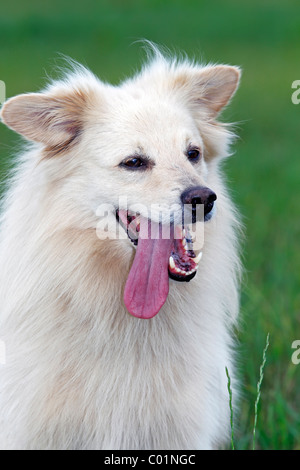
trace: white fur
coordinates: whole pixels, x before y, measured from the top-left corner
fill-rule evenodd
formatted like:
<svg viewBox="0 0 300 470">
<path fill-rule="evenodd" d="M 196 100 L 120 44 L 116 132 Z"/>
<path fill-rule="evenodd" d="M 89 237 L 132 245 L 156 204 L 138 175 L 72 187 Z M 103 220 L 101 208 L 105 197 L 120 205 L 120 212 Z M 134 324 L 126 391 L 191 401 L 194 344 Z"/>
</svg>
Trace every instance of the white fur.
<svg viewBox="0 0 300 470">
<path fill-rule="evenodd" d="M 226 66 L 202 66 L 166 60 L 158 53 L 139 75 L 115 87 L 103 83 L 81 67 L 64 79 L 49 86 L 43 93 L 14 98 L 3 107 L 2 120 L 34 142 L 21 156 L 3 204 L 0 249 L 0 338 L 6 344 L 6 365 L 0 365 L 0 447 L 7 449 L 210 449 L 226 444 L 229 436 L 229 409 L 225 365 L 235 382 L 231 333 L 237 317 L 240 266 L 237 252 L 238 224 L 235 210 L 224 186 L 220 162 L 228 154 L 231 135 L 224 125 L 218 124 L 215 118 L 235 90 L 236 84 L 223 99 L 209 89 L 219 85 L 226 93 Z M 182 190 L 196 184 L 204 184 L 214 190 L 218 197 L 216 214 L 205 226 L 205 243 L 197 276 L 189 283 L 170 282 L 169 296 L 161 311 L 151 320 L 136 319 L 125 310 L 122 291 L 135 253 L 129 240 L 101 240 L 96 236 L 97 208 L 101 203 L 117 204 L 120 195 L 127 196 L 129 203 L 142 202 L 147 206 L 165 201 L 171 204 L 178 202 Z M 78 90 L 84 98 L 84 106 L 76 102 L 65 120 L 52 109 L 50 118 L 41 113 L 38 120 L 32 111 L 42 96 L 59 96 L 58 105 Z M 151 173 L 129 172 L 118 168 L 118 163 L 142 147 L 157 163 Z M 72 113 L 81 131 L 70 147 L 55 155 L 51 144 L 66 137 L 65 126 Z M 192 140 L 202 147 L 205 159 L 194 167 L 184 156 L 186 142 Z M 205 74 L 214 76 L 213 69 L 223 82 L 216 85 Z M 40 101 L 42 109 L 53 104 Z M 213 95 L 221 103 L 216 106 Z"/>
</svg>

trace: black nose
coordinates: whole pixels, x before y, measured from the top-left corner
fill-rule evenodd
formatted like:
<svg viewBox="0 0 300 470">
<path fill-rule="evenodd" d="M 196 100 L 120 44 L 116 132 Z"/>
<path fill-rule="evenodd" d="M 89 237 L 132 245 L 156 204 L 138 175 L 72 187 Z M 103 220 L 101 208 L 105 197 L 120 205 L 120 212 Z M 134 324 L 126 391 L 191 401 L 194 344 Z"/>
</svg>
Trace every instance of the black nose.
<svg viewBox="0 0 300 470">
<path fill-rule="evenodd" d="M 184 205 L 192 205 L 192 222 L 196 222 L 197 218 L 196 213 L 197 205 L 204 204 L 204 217 L 208 215 L 212 210 L 214 205 L 214 202 L 217 198 L 216 194 L 209 188 L 200 186 L 196 186 L 188 189 L 184 191 L 181 195 L 181 200 Z M 207 216 L 206 220 L 209 218 Z"/>
</svg>

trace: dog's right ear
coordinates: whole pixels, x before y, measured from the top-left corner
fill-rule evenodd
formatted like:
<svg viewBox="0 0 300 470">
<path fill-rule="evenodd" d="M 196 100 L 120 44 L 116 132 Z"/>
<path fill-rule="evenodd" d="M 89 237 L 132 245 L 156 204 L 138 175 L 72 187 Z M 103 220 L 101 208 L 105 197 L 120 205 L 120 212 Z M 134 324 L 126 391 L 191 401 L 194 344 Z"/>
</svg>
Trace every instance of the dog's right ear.
<svg viewBox="0 0 300 470">
<path fill-rule="evenodd" d="M 201 68 L 193 67 L 183 68 L 179 68 L 175 75 L 174 86 L 183 93 L 190 105 L 197 109 L 203 109 L 208 113 L 209 117 L 215 118 L 229 102 L 231 98 L 234 94 L 239 84 L 241 72 L 238 67 L 225 65 L 214 65 Z"/>
<path fill-rule="evenodd" d="M 1 112 L 1 119 L 7 126 L 30 140 L 44 144 L 46 150 L 50 156 L 61 152 L 69 148 L 79 135 L 82 129 L 83 121 L 84 108 L 86 104 L 87 95 L 79 90 L 72 90 L 69 92 L 64 91 L 58 94 L 34 93 L 19 95 L 8 100 L 3 106 Z"/>
<path fill-rule="evenodd" d="M 225 65 L 217 65 L 215 66 L 209 66 L 200 71 L 198 78 L 198 94 L 196 94 L 198 103 L 206 107 L 210 112 L 213 117 L 217 116 L 228 103 L 237 89 L 239 84 L 241 72 L 238 67 Z"/>
</svg>

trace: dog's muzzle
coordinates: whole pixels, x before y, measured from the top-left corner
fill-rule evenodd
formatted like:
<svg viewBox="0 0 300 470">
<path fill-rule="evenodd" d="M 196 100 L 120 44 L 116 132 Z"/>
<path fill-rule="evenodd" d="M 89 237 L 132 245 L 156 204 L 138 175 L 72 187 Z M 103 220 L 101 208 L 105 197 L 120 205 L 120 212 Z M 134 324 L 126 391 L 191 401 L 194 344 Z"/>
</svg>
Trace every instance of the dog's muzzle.
<svg viewBox="0 0 300 470">
<path fill-rule="evenodd" d="M 199 186 L 195 186 L 187 189 L 181 195 L 181 201 L 184 207 L 184 211 L 185 222 L 187 221 L 186 217 L 190 216 L 191 220 L 189 222 L 195 223 L 199 220 L 203 220 L 206 221 L 210 219 L 212 214 L 212 210 L 214 206 L 214 203 L 217 198 L 216 194 L 208 187 Z M 199 211 L 199 205 L 203 209 Z"/>
</svg>

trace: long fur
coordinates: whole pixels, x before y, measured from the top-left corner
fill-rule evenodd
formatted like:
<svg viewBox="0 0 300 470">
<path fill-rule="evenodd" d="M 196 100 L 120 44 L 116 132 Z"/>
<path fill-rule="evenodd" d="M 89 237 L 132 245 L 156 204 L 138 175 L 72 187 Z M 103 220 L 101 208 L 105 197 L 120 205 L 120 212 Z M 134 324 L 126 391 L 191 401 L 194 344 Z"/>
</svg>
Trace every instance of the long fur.
<svg viewBox="0 0 300 470">
<path fill-rule="evenodd" d="M 230 421 L 225 369 L 227 365 L 234 383 L 234 369 L 232 333 L 238 315 L 240 268 L 238 252 L 239 224 L 237 215 L 224 184 L 221 162 L 228 154 L 232 135 L 226 126 L 217 122 L 215 117 L 225 102 L 211 110 L 206 103 L 211 97 L 197 77 L 214 67 L 170 60 L 157 53 L 138 75 L 115 87 L 105 84 L 81 67 L 39 94 L 25 95 L 35 107 L 35 115 L 22 101 L 4 105 L 2 120 L 32 141 L 20 156 L 2 207 L 0 253 L 0 338 L 6 344 L 6 363 L 0 366 L 0 447 L 7 449 L 209 449 L 219 447 L 228 441 Z M 185 188 L 203 182 L 217 193 L 217 213 L 205 226 L 205 242 L 197 276 L 189 283 L 170 282 L 170 290 L 166 303 L 152 320 L 136 319 L 126 311 L 123 300 L 123 290 L 134 254 L 129 240 L 102 240 L 97 237 L 97 208 L 101 203 L 116 204 L 120 195 L 126 195 L 131 202 L 159 202 L 162 198 L 174 203 Z M 120 173 L 116 166 L 141 140 L 159 161 L 156 174 L 150 177 Z M 180 132 L 190 127 L 202 137 L 205 160 L 197 170 L 181 155 Z M 22 106 L 23 117 L 13 109 Z"/>
</svg>

